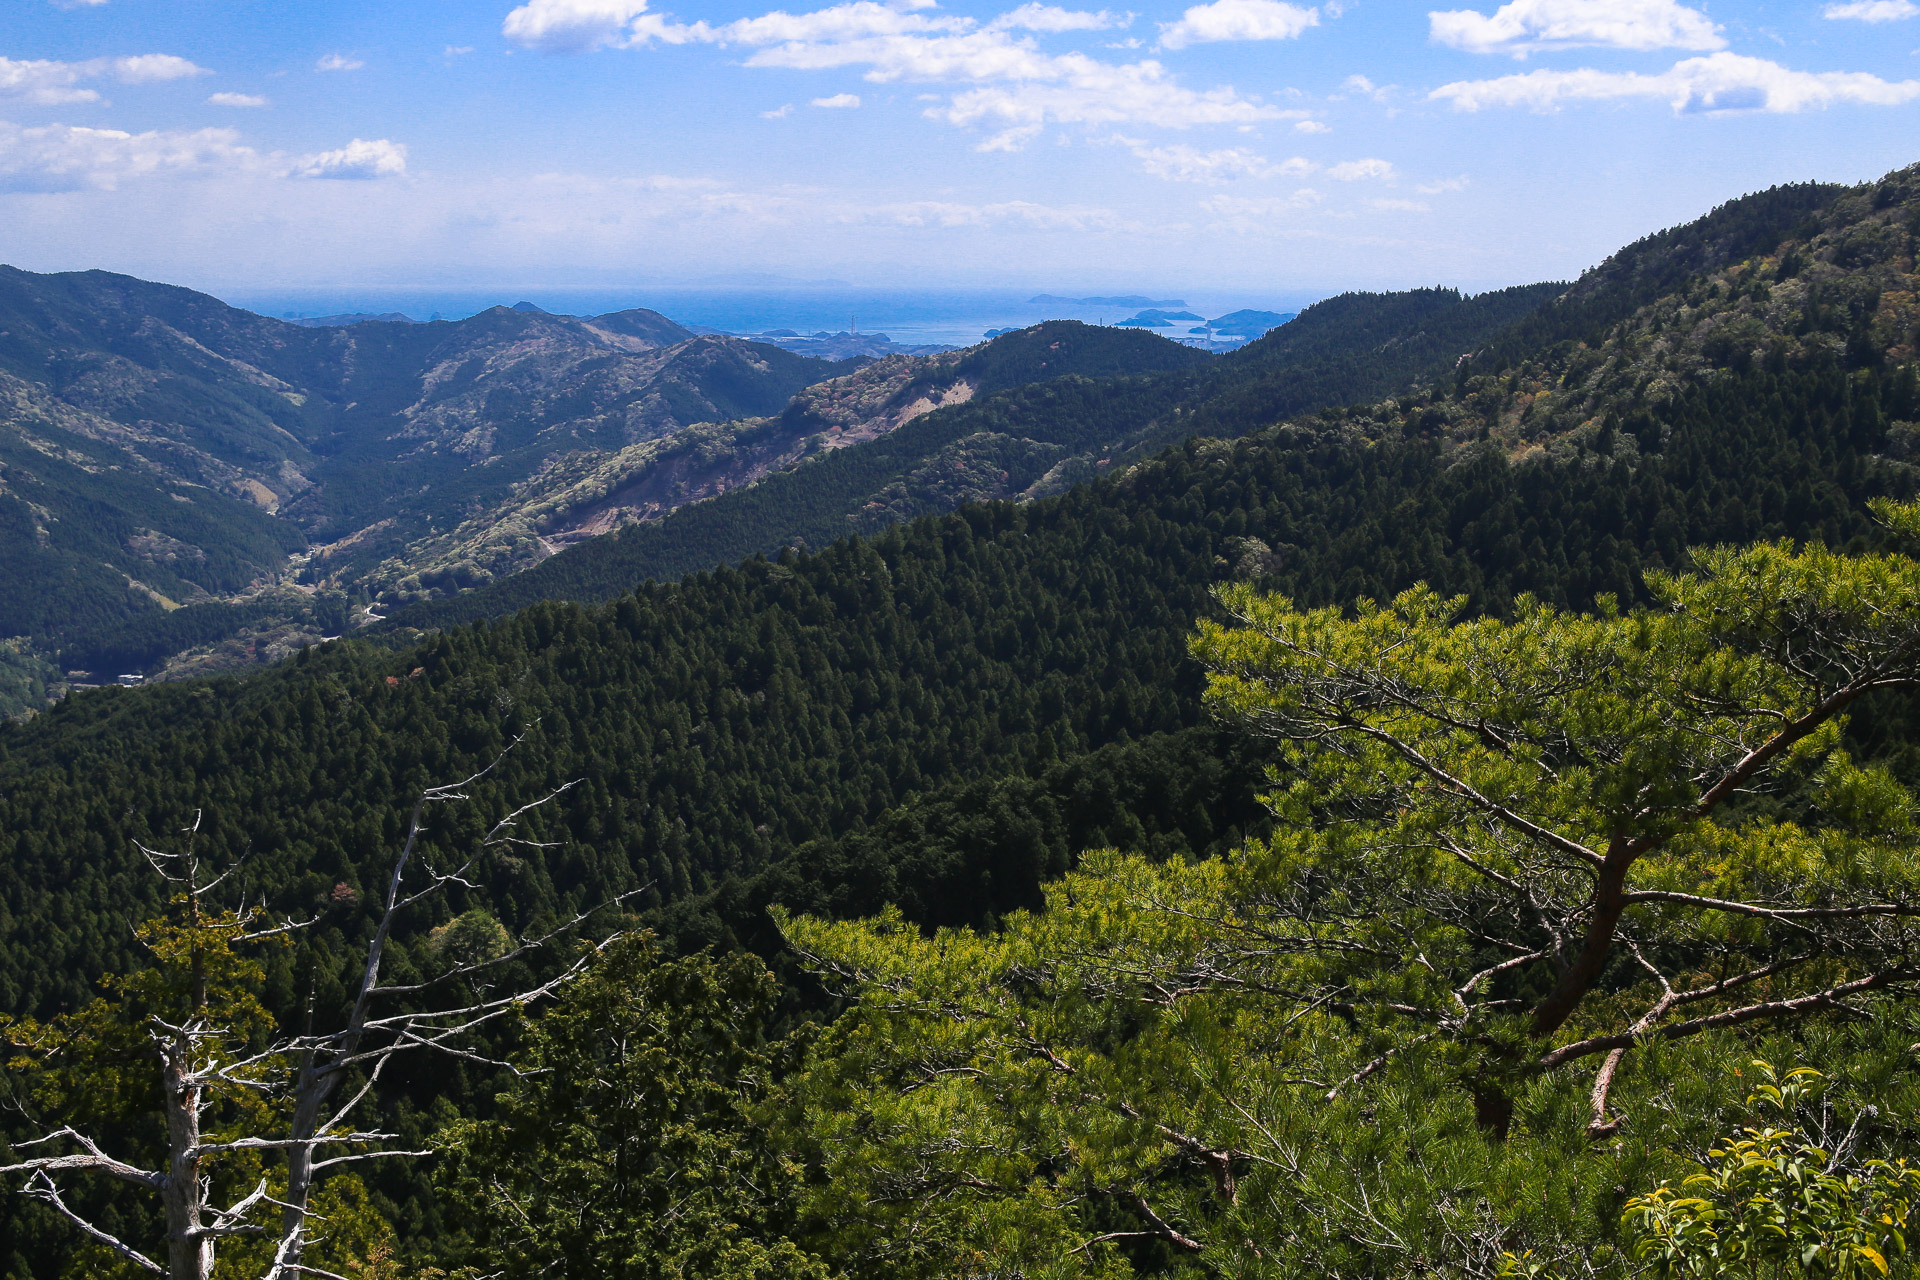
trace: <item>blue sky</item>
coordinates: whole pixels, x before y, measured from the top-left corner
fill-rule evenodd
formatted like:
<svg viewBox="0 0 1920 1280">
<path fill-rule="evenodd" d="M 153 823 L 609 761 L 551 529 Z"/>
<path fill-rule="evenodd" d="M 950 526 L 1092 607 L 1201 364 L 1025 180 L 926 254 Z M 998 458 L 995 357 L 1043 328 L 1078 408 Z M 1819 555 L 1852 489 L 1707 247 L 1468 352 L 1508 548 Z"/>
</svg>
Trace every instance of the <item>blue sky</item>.
<svg viewBox="0 0 1920 1280">
<path fill-rule="evenodd" d="M 865 286 L 1299 294 L 1447 282 L 1472 289 L 1573 275 L 1624 242 L 1776 181 L 1865 179 L 1920 159 L 1920 2 L 1892 0 L 1821 3 L 1536 0 L 1439 7 L 1378 0 L 1155 2 L 1134 8 L 956 0 L 791 4 L 781 10 L 747 0 L 59 0 L 9 0 L 0 36 L 0 260 L 38 271 L 103 267 L 213 290 L 366 287 L 517 290 L 832 278 Z"/>
</svg>

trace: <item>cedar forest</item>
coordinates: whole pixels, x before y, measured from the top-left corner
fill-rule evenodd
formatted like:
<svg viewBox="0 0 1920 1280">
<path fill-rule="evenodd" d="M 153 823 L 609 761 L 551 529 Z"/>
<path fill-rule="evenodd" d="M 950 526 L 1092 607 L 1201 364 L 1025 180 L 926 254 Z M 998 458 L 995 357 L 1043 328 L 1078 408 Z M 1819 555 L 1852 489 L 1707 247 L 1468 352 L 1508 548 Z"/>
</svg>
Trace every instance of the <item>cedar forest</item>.
<svg viewBox="0 0 1920 1280">
<path fill-rule="evenodd" d="M 851 448 L 243 674 L 80 692 L 0 728 L 0 1034 L 6 1057 L 0 1276 L 481 1277 L 1780 1276 L 1913 1275 L 1920 1203 L 1920 447 L 1920 165 L 1860 187 L 1778 187 L 1628 247 L 1575 282 L 1464 299 L 1448 291 L 1339 297 L 1230 356 L 1021 376 Z M 941 489 L 935 464 L 1039 473 L 1078 449 L 1106 452 L 1077 485 L 1019 502 Z M 983 347 L 1009 368 L 1074 325 Z M 162 623 L 136 618 L 100 644 L 138 651 Z"/>
</svg>

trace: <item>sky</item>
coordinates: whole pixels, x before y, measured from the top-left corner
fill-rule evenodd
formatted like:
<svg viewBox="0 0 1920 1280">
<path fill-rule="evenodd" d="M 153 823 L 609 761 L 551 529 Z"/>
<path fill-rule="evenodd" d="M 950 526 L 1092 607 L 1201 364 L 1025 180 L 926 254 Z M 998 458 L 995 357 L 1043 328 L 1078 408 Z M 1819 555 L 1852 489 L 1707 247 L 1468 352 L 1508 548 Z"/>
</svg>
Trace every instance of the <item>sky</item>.
<svg viewBox="0 0 1920 1280">
<path fill-rule="evenodd" d="M 0 24 L 0 260 L 37 272 L 101 267 L 213 291 L 803 286 L 816 280 L 890 289 L 983 288 L 1298 297 L 1350 289 L 1449 284 L 1472 290 L 1573 276 L 1624 243 L 1747 192 L 1790 180 L 1862 181 L 1920 160 L 1920 4 L 1915 1 L 1527 0 L 1445 7 L 1380 0 L 1156 0 L 1133 9 L 990 0 L 852 0 L 769 9 L 761 0 L 8 0 Z"/>
</svg>

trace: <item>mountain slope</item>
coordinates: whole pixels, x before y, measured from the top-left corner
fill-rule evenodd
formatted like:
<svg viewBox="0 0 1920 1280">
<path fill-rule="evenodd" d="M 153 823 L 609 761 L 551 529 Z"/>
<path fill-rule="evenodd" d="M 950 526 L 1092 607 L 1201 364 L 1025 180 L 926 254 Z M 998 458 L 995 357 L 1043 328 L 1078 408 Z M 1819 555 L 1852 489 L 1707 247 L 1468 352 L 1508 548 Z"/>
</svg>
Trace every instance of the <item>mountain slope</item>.
<svg viewBox="0 0 1920 1280">
<path fill-rule="evenodd" d="M 1318 304 L 1239 352 L 1216 360 L 1141 333 L 1056 321 L 995 339 L 952 366 L 971 388 L 963 402 L 932 409 L 890 435 L 835 455 L 822 448 L 806 466 L 578 547 L 478 593 L 396 612 L 393 625 L 434 626 L 493 616 L 545 599 L 605 600 L 650 577 L 670 577 L 797 542 L 816 546 L 896 520 L 951 509 L 966 501 L 1052 495 L 1199 432 L 1235 436 L 1299 412 L 1407 390 L 1423 376 L 1450 375 L 1457 359 L 1559 293 L 1564 286 L 1540 284 L 1466 299 L 1453 290 L 1347 295 Z M 992 395 L 995 389 L 1061 369 L 1067 354 L 1074 375 Z M 1185 355 L 1145 377 L 1144 353 L 1162 348 Z M 846 382 L 856 385 L 878 377 L 885 366 L 875 366 Z M 818 401 L 822 387 L 797 401 L 793 414 Z M 915 393 L 916 383 L 893 394 L 897 401 Z"/>
<path fill-rule="evenodd" d="M 560 454 L 611 451 L 706 421 L 775 413 L 801 388 L 845 368 L 725 337 L 700 337 L 651 311 L 626 311 L 588 321 L 499 308 L 454 324 L 367 323 L 312 329 L 246 313 L 191 291 L 100 272 L 39 275 L 0 267 L 0 636 L 32 636 L 43 648 L 190 602 L 269 596 L 298 613 L 315 587 L 348 586 L 365 567 L 485 505 Z"/>
<path fill-rule="evenodd" d="M 1207 354 L 1154 337 L 1071 324 L 1041 325 L 962 351 L 926 356 L 891 356 L 800 391 L 776 415 L 707 423 L 610 453 L 584 452 L 556 456 L 502 499 L 439 537 L 415 543 L 367 577 L 380 608 L 441 597 L 527 568 L 574 544 L 762 480 L 843 449 L 865 446 L 928 413 L 1021 385 L 1053 378 L 1196 369 L 1209 363 Z M 714 561 L 705 553 L 694 553 L 700 566 Z M 874 456 L 892 459 L 898 451 L 888 448 Z"/>
</svg>

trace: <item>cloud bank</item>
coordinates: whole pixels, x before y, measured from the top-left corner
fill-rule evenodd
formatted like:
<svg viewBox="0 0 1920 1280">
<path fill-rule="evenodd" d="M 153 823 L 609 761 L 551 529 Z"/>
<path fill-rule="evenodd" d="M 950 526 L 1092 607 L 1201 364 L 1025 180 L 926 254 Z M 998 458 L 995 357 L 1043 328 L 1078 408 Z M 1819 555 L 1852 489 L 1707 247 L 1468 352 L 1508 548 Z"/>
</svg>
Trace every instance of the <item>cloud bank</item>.
<svg viewBox="0 0 1920 1280">
<path fill-rule="evenodd" d="M 1502 53 L 1520 57 L 1536 52 L 1591 47 L 1644 51 L 1667 49 L 1710 51 L 1726 47 L 1717 26 L 1702 13 L 1669 0 L 1513 0 L 1487 16 L 1473 10 L 1429 12 L 1430 36 L 1435 43 L 1475 53 Z"/>
<path fill-rule="evenodd" d="M 703 20 L 684 25 L 646 11 L 645 0 L 531 0 L 509 12 L 501 30 L 506 38 L 526 49 L 558 54 L 661 45 L 711 44 L 746 49 L 745 66 L 807 71 L 854 69 L 869 83 L 916 82 L 959 86 L 954 95 L 925 114 L 956 126 L 995 128 L 982 150 L 1016 150 L 1051 124 L 1150 124 L 1172 128 L 1304 118 L 1305 112 L 1279 110 L 1226 86 L 1202 91 L 1186 88 L 1156 60 L 1112 64 L 1077 52 L 1054 54 L 1042 49 L 1033 35 L 1119 26 L 1109 11 L 1088 12 L 1029 2 L 989 22 L 928 11 L 931 0 L 911 0 L 898 6 L 855 0 L 804 13 L 776 11 L 715 26 Z M 1269 0 L 1220 0 L 1193 8 L 1173 28 L 1175 46 L 1193 39 L 1282 39 L 1318 22 L 1316 11 Z"/>
<path fill-rule="evenodd" d="M 386 139 L 368 140 L 355 138 L 344 147 L 307 156 L 293 167 L 290 175 L 302 178 L 365 180 L 402 176 L 406 171 L 407 147 Z"/>
<path fill-rule="evenodd" d="M 262 164 L 260 154 L 242 143 L 236 130 L 212 128 L 195 131 L 149 131 L 141 133 L 60 125 L 24 127 L 0 120 L 0 191 L 50 192 L 84 189 L 114 190 L 124 181 L 166 174 L 205 174 L 258 169 Z"/>
<path fill-rule="evenodd" d="M 1430 96 L 1464 112 L 1514 106 L 1549 112 L 1568 102 L 1646 99 L 1668 102 L 1677 113 L 1747 111 L 1791 113 L 1848 103 L 1887 106 L 1900 105 L 1920 99 L 1920 80 L 1888 81 L 1867 73 L 1796 71 L 1767 60 L 1725 52 L 1682 61 L 1662 74 L 1604 72 L 1590 69 L 1530 72 L 1487 80 L 1455 82 L 1435 89 Z"/>
<path fill-rule="evenodd" d="M 24 101 L 36 105 L 61 105 L 101 101 L 101 95 L 91 88 L 79 87 L 82 81 L 108 79 L 131 85 L 169 81 L 213 74 L 207 69 L 174 55 L 149 54 L 71 62 L 52 60 L 15 60 L 0 56 L 0 97 Z"/>
<path fill-rule="evenodd" d="M 1167 49 L 1177 50 L 1198 43 L 1234 41 L 1260 41 L 1294 39 L 1319 23 L 1319 11 L 1273 0 L 1217 0 L 1213 3 L 1188 8 L 1178 22 L 1162 26 L 1160 44 Z"/>
<path fill-rule="evenodd" d="M 1826 5 L 1822 16 L 1830 20 L 1849 20 L 1877 23 L 1908 19 L 1920 15 L 1920 6 L 1909 0 L 1853 0 L 1847 3 L 1834 3 Z"/>
</svg>

